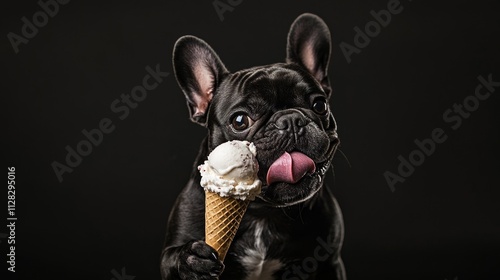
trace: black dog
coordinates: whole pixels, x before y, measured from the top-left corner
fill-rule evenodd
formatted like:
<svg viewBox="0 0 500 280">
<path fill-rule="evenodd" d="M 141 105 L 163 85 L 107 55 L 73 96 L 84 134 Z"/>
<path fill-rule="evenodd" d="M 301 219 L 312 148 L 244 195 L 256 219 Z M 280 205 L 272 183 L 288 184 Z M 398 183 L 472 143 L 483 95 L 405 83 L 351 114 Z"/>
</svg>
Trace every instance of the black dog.
<svg viewBox="0 0 500 280">
<path fill-rule="evenodd" d="M 288 36 L 287 62 L 252 68 L 230 73 L 210 46 L 196 37 L 186 36 L 179 39 L 174 47 L 173 60 L 175 73 L 179 84 L 186 97 L 192 120 L 208 128 L 208 135 L 202 144 L 191 179 L 178 198 L 169 217 L 165 247 L 162 254 L 161 269 L 163 279 L 219 279 L 276 279 L 346 279 L 340 253 L 343 236 L 343 224 L 340 210 L 329 189 L 323 186 L 325 175 L 339 142 L 336 131 L 336 124 L 329 107 L 331 89 L 327 75 L 331 46 L 330 33 L 325 23 L 315 15 L 303 14 L 292 25 Z M 229 140 L 247 140 L 256 144 L 259 167 L 259 178 L 263 183 L 262 192 L 255 201 L 251 202 L 223 264 L 218 258 L 217 253 L 204 242 L 204 192 L 200 184 L 200 176 L 196 167 L 203 162 L 215 147 Z"/>
</svg>

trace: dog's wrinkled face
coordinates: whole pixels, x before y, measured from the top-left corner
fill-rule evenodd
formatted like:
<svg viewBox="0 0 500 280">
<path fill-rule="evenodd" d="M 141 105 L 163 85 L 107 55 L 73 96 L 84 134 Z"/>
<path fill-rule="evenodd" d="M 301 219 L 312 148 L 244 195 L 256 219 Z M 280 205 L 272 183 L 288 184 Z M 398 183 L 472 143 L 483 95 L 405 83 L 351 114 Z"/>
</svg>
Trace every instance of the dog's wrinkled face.
<svg viewBox="0 0 500 280">
<path fill-rule="evenodd" d="M 267 203 L 277 206 L 289 206 L 309 199 L 321 188 L 324 177 L 339 142 L 336 131 L 336 125 L 329 106 L 329 99 L 331 92 L 327 76 L 327 70 L 331 46 L 329 31 L 323 21 L 314 15 L 307 14 L 300 17 L 293 23 L 288 37 L 287 62 L 243 70 L 233 73 L 229 73 L 213 50 L 204 42 L 195 37 L 187 36 L 178 40 L 174 50 L 174 66 L 177 79 L 186 96 L 192 119 L 208 128 L 208 151 L 229 140 L 248 140 L 256 144 L 259 166 L 259 177 L 263 183 L 263 188 L 260 198 Z"/>
<path fill-rule="evenodd" d="M 231 74 L 222 82 L 209 111 L 209 121 L 207 125 L 210 131 L 210 150 L 226 141 L 235 139 L 253 141 L 257 148 L 257 157 L 259 164 L 259 177 L 263 183 L 262 199 L 277 205 L 286 205 L 302 201 L 313 195 L 320 188 L 321 183 L 338 142 L 335 130 L 335 123 L 328 105 L 328 96 L 318 82 L 299 66 L 292 64 L 279 64 L 241 71 Z"/>
</svg>

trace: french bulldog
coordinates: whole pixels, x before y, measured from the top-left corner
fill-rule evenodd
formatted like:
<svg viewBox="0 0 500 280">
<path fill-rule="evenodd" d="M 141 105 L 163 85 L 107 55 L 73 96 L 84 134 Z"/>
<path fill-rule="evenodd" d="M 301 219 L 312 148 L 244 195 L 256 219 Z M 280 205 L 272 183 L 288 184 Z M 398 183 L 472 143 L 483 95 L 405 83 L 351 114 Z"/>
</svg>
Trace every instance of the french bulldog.
<svg viewBox="0 0 500 280">
<path fill-rule="evenodd" d="M 161 272 L 163 280 L 172 279 L 345 279 L 345 272 L 340 253 L 343 237 L 343 222 L 340 209 L 329 188 L 324 186 L 325 176 L 339 143 L 336 124 L 329 103 L 332 92 L 327 74 L 331 50 L 331 41 L 329 29 L 322 19 L 313 14 L 303 14 L 294 21 L 288 34 L 286 62 L 250 68 L 230 73 L 214 51 L 205 41 L 193 36 L 185 36 L 178 39 L 173 49 L 173 62 L 176 79 L 186 98 L 191 120 L 207 128 L 208 133 L 201 145 L 191 178 L 178 197 L 168 219 L 166 238 L 161 258 Z M 259 168 L 258 176 L 262 183 L 262 192 L 249 206 L 223 264 L 219 259 L 216 251 L 204 242 L 204 191 L 200 184 L 200 176 L 197 168 L 215 147 L 229 140 L 246 140 L 256 145 Z"/>
</svg>

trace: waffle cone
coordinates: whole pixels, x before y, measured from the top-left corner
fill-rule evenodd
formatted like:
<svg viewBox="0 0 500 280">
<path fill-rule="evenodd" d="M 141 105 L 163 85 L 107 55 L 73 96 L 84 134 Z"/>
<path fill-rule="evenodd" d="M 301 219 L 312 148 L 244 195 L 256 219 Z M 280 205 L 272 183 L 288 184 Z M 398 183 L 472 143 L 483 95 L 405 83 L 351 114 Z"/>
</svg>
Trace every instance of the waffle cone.
<svg viewBox="0 0 500 280">
<path fill-rule="evenodd" d="M 206 243 L 217 251 L 219 255 L 219 259 L 223 261 L 235 235 L 239 227 L 241 221 L 250 201 L 248 200 L 241 200 L 230 197 L 222 197 L 214 192 L 206 191 L 205 210 L 205 225 Z"/>
</svg>

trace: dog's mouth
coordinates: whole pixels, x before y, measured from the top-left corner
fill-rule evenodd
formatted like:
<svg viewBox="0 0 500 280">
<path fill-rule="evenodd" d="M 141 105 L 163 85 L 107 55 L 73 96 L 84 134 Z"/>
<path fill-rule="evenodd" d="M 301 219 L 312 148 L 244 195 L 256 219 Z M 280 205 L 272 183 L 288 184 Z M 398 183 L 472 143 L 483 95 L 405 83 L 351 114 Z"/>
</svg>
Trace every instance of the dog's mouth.
<svg viewBox="0 0 500 280">
<path fill-rule="evenodd" d="M 292 205 L 303 202 L 311 198 L 319 190 L 326 173 L 329 168 L 331 163 L 331 158 L 321 162 L 316 162 L 308 156 L 298 151 L 293 151 L 289 153 L 285 152 L 271 164 L 267 171 L 266 177 L 262 188 L 262 192 L 258 197 L 264 201 L 278 207 L 283 207 Z"/>
<path fill-rule="evenodd" d="M 340 142 L 338 138 L 335 129 L 324 135 L 320 133 L 318 137 L 307 141 L 301 141 L 290 144 L 285 148 L 267 145 L 268 141 L 261 140 L 256 141 L 257 153 L 257 157 L 260 167 L 258 175 L 262 183 L 262 189 L 258 198 L 266 204 L 276 207 L 285 207 L 304 202 L 312 198 L 322 188 L 326 174 L 330 166 L 337 148 Z M 277 148 L 282 151 L 276 153 Z M 268 139 L 264 137 L 260 139 Z"/>
</svg>

